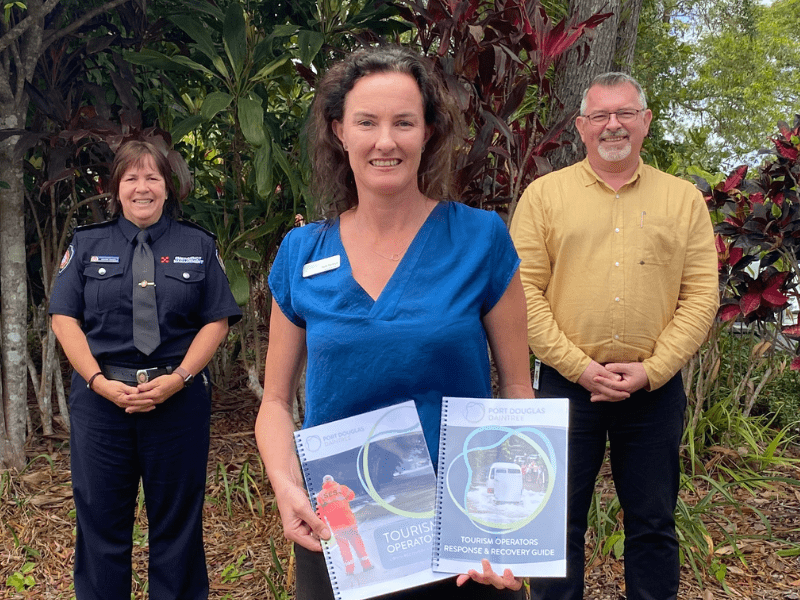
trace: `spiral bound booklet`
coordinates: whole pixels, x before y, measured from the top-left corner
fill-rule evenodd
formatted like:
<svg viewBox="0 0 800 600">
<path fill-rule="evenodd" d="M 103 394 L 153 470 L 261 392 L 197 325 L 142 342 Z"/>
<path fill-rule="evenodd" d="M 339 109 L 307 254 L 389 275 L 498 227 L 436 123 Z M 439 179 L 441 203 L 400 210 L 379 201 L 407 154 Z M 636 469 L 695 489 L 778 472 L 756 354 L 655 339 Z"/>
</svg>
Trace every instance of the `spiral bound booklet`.
<svg viewBox="0 0 800 600">
<path fill-rule="evenodd" d="M 295 432 L 295 440 L 310 498 L 315 509 L 332 531 L 332 540 L 321 542 L 335 598 L 339 600 L 360 600 L 416 586 L 451 576 L 432 572 L 431 565 L 433 540 L 436 479 L 414 401 L 407 401 L 400 404 Z"/>
<path fill-rule="evenodd" d="M 438 572 L 464 573 L 471 569 L 482 570 L 481 559 L 488 558 L 494 571 L 501 574 L 507 567 L 518 577 L 562 577 L 566 575 L 566 508 L 568 399 L 485 399 L 444 397 L 441 421 L 433 569 Z"/>
</svg>

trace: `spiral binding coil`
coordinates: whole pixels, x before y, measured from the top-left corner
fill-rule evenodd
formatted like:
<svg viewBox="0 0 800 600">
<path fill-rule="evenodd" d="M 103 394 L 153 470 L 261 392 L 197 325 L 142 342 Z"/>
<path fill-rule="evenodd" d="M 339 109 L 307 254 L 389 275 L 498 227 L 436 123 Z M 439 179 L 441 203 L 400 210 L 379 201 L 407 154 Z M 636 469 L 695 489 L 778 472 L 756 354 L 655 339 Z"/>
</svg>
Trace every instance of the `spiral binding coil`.
<svg viewBox="0 0 800 600">
<path fill-rule="evenodd" d="M 300 431 L 294 433 L 295 441 L 301 466 L 309 495 L 312 504 L 312 508 L 316 514 L 317 506 L 317 492 L 315 492 L 310 473 L 307 469 L 307 464 L 302 435 Z M 334 594 L 335 600 L 341 600 L 342 597 L 338 580 L 336 576 L 330 548 L 324 543 L 322 544 L 323 554 Z"/>
<path fill-rule="evenodd" d="M 442 405 L 438 458 L 436 492 L 433 553 L 432 564 L 433 570 L 437 569 L 439 565 L 441 545 L 441 531 L 440 522 L 442 510 L 444 486 L 445 451 L 447 432 L 446 428 L 448 407 L 449 403 L 447 398 L 443 398 Z"/>
</svg>

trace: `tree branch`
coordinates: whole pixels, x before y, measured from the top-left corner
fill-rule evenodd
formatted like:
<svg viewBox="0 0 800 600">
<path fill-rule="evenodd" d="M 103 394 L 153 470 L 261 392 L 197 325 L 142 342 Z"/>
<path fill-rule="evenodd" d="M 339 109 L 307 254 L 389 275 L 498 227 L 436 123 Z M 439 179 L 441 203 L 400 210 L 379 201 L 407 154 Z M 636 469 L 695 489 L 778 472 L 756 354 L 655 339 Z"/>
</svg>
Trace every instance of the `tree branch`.
<svg viewBox="0 0 800 600">
<path fill-rule="evenodd" d="M 74 21 L 68 26 L 62 29 L 54 30 L 48 30 L 48 34 L 44 37 L 42 45 L 42 52 L 54 42 L 72 33 L 80 28 L 92 19 L 99 15 L 114 9 L 129 0 L 111 0 L 100 6 L 88 12 Z"/>
<path fill-rule="evenodd" d="M 0 39 L 0 53 L 12 43 L 24 34 L 33 26 L 37 24 L 37 20 L 44 21 L 44 16 L 50 13 L 61 0 L 47 0 L 39 10 L 30 10 L 29 14 L 12 28 L 4 35 Z"/>
</svg>

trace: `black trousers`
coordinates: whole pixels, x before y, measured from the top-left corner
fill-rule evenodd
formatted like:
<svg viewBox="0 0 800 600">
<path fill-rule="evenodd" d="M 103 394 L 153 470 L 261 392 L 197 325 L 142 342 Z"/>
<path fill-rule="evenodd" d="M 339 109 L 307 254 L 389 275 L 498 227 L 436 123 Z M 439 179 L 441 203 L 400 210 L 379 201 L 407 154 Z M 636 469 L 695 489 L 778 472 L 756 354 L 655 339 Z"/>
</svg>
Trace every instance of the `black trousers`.
<svg viewBox="0 0 800 600">
<path fill-rule="evenodd" d="M 674 516 L 680 479 L 679 448 L 683 430 L 686 401 L 680 372 L 659 389 L 649 392 L 642 390 L 621 402 L 590 402 L 590 393 L 582 387 L 563 378 L 555 369 L 542 365 L 538 395 L 545 397 L 569 397 L 570 404 L 568 487 L 567 579 L 531 579 L 531 598 L 545 600 L 582 600 L 584 585 L 584 536 L 587 528 L 588 514 L 608 439 L 613 479 L 624 515 L 625 544 L 624 549 L 626 596 L 628 600 L 664 600 L 676 598 L 679 584 L 679 558 Z"/>
<path fill-rule="evenodd" d="M 488 585 L 479 584 L 470 580 L 460 587 L 456 586 L 455 577 L 418 587 L 380 596 L 380 600 L 524 600 L 524 588 L 518 591 L 500 590 Z M 294 547 L 296 558 L 296 600 L 334 600 L 333 592 L 322 552 L 312 552 L 295 543 Z"/>
<path fill-rule="evenodd" d="M 133 529 L 139 482 L 143 484 L 149 531 L 149 597 L 153 600 L 207 600 L 208 580 L 202 537 L 202 517 L 209 446 L 210 392 L 208 373 L 204 370 L 189 389 L 182 390 L 148 413 L 128 414 L 108 400 L 87 389 L 85 381 L 77 373 L 73 374 L 70 398 L 71 420 L 71 462 L 73 490 L 77 516 L 77 532 L 74 577 L 77 600 L 131 600 Z"/>
</svg>

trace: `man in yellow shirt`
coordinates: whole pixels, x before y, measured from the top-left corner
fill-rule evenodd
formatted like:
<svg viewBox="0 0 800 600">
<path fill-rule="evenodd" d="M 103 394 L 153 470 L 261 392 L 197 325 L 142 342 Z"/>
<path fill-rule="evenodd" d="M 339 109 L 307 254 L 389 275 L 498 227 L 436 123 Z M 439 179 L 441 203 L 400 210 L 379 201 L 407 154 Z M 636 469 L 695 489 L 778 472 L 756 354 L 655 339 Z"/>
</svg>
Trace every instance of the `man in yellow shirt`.
<svg viewBox="0 0 800 600">
<path fill-rule="evenodd" d="M 686 403 L 680 370 L 704 340 L 718 308 L 717 259 L 709 214 L 700 193 L 689 183 L 642 164 L 639 154 L 652 117 L 640 85 L 625 73 L 608 73 L 596 77 L 584 94 L 576 126 L 587 149 L 586 160 L 535 180 L 523 194 L 512 222 L 511 234 L 522 261 L 520 269 L 528 303 L 528 344 L 542 364 L 538 379 L 538 396 L 570 397 L 567 578 L 531 581 L 532 598 L 577 600 L 583 597 L 584 537 L 595 482 L 609 439 L 613 478 L 624 514 L 626 599 L 676 599 L 679 580 L 678 546 L 673 515 L 679 487 L 679 449 Z"/>
</svg>

